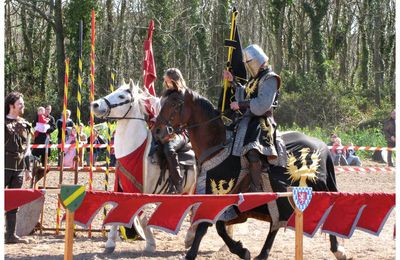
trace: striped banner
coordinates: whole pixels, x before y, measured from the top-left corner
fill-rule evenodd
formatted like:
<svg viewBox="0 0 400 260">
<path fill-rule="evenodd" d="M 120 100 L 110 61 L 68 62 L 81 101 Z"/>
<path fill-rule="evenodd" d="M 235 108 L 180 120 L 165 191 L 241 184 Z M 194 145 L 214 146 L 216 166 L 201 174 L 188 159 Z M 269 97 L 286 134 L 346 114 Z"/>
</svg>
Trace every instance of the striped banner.
<svg viewBox="0 0 400 260">
<path fill-rule="evenodd" d="M 52 148 L 50 149 L 62 148 L 62 144 L 51 144 L 47 145 L 43 144 L 32 144 L 31 147 L 31 149 L 35 149 Z M 107 144 L 93 144 L 93 147 L 96 148 L 107 148 Z M 90 144 L 81 144 L 80 143 L 79 148 L 89 148 L 90 146 Z M 74 147 L 77 145 L 75 144 L 64 144 L 64 148 Z M 111 145 L 111 147 L 114 147 L 114 145 Z"/>
<path fill-rule="evenodd" d="M 92 170 L 98 172 L 105 172 L 107 169 L 107 167 L 106 167 L 96 166 L 98 167 L 93 167 Z M 90 168 L 90 167 L 85 166 L 87 167 L 77 167 L 78 171 L 85 172 L 89 172 Z M 62 168 L 58 166 L 56 167 L 49 167 L 48 169 L 51 171 L 58 171 Z M 66 171 L 73 171 L 77 168 L 73 167 L 64 167 L 63 170 Z M 115 172 L 115 167 L 109 167 L 109 172 Z"/>
<path fill-rule="evenodd" d="M 395 167 L 367 167 L 349 166 L 335 166 L 335 171 L 336 173 L 345 172 L 353 172 L 366 173 L 373 172 L 371 173 L 378 172 L 385 172 L 390 173 L 395 172 Z"/>
<path fill-rule="evenodd" d="M 373 151 L 377 150 L 377 151 L 381 150 L 382 151 L 386 150 L 389 151 L 395 151 L 396 148 L 382 147 L 378 147 L 360 146 L 341 146 L 336 148 L 341 149 L 345 148 L 348 149 L 350 148 L 356 150 L 360 150 Z M 31 144 L 31 148 L 34 149 L 51 148 L 61 148 L 61 144 L 50 144 L 46 146 L 47 145 L 41 144 Z M 94 144 L 92 145 L 96 148 L 107 148 L 107 144 Z M 65 148 L 71 147 L 75 147 L 75 144 L 65 144 Z M 79 146 L 80 148 L 82 147 L 87 148 L 91 146 L 88 144 L 84 144 Z M 329 149 L 333 148 L 331 147 L 333 146 L 328 146 Z M 115 147 L 112 144 L 111 147 Z"/>
<path fill-rule="evenodd" d="M 360 150 L 371 151 L 383 151 L 385 150 L 390 151 L 394 151 L 397 149 L 394 147 L 381 147 L 361 146 L 337 146 L 336 149 L 347 149 Z M 329 149 L 331 149 L 334 147 L 332 146 L 328 146 Z"/>
</svg>

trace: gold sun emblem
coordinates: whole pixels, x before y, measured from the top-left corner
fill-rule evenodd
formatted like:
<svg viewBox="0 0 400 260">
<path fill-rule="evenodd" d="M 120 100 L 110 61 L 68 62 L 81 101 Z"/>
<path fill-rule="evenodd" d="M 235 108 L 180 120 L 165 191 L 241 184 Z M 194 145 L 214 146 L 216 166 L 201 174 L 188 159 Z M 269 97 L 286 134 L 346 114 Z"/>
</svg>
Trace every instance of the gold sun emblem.
<svg viewBox="0 0 400 260">
<path fill-rule="evenodd" d="M 229 183 L 226 182 L 228 181 L 222 180 L 220 180 L 217 185 L 216 181 L 213 179 L 211 179 L 211 183 L 212 193 L 215 194 L 221 195 L 223 194 L 227 194 L 231 191 L 234 186 L 234 179 L 232 178 L 229 182 Z M 228 184 L 229 185 L 228 186 L 225 190 L 224 185 L 224 184 Z"/>
<path fill-rule="evenodd" d="M 319 161 L 320 161 L 319 157 L 320 153 L 318 151 L 311 153 L 311 160 L 311 164 L 307 165 L 307 161 L 306 158 L 309 153 L 310 155 L 310 148 L 304 148 L 300 150 L 301 153 L 299 159 L 302 165 L 299 169 L 295 164 L 298 159 L 291 153 L 288 157 L 287 170 L 289 175 L 290 175 L 289 179 L 291 179 L 292 183 L 299 180 L 299 187 L 307 187 L 306 181 L 307 179 L 311 181 L 315 182 L 317 178 L 316 174 L 319 166 Z"/>
</svg>

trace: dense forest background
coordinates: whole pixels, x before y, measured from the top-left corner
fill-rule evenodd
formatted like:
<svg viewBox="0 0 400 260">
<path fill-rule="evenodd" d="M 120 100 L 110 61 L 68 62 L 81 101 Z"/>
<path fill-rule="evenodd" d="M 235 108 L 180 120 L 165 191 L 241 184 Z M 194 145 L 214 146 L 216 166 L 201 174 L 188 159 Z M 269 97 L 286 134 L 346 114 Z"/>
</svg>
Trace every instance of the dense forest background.
<svg viewBox="0 0 400 260">
<path fill-rule="evenodd" d="M 276 0 L 226 1 L 220 0 L 92 0 L 5 0 L 5 93 L 15 89 L 24 93 L 27 107 L 25 116 L 32 121 L 38 105 L 52 104 L 55 118 L 59 117 L 62 109 L 65 57 L 70 58 L 70 86 L 68 107 L 73 111 L 71 117 L 75 119 L 79 44 L 79 21 L 83 20 L 84 35 L 83 58 L 83 97 L 82 122 L 89 122 L 90 59 L 90 14 L 93 7 L 96 12 L 96 49 L 95 99 L 109 93 L 110 76 L 112 69 L 117 73 L 117 85 L 130 78 L 141 83 L 143 75 L 144 42 L 150 20 L 154 18 L 153 48 L 157 71 L 156 91 L 160 93 L 162 86 L 162 76 L 166 68 L 177 67 L 181 69 L 189 87 L 198 91 L 216 103 L 222 87 L 222 73 L 226 63 L 227 51 L 223 41 L 229 37 L 231 11 L 235 5 L 240 14 L 237 21 L 243 46 L 253 43 L 259 44 L 266 52 L 275 71 L 282 76 L 283 84 L 277 116 L 278 122 L 285 127 L 313 127 L 357 129 L 377 126 L 389 116 L 395 102 L 395 0 Z"/>
</svg>

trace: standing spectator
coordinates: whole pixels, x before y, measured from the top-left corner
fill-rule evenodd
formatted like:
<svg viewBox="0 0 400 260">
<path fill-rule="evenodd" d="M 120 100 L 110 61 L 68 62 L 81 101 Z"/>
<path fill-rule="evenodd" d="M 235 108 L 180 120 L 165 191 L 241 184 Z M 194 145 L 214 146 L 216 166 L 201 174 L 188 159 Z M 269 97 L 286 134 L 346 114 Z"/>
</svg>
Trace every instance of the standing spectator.
<svg viewBox="0 0 400 260">
<path fill-rule="evenodd" d="M 362 164 L 360 158 L 357 156 L 353 147 L 354 146 L 352 142 L 351 142 L 347 145 L 349 146 L 346 151 L 346 158 L 348 165 L 359 166 L 363 165 Z"/>
<path fill-rule="evenodd" d="M 330 142 L 326 145 L 329 146 L 333 146 L 337 137 L 338 136 L 334 133 L 332 133 L 330 137 Z"/>
<path fill-rule="evenodd" d="M 56 129 L 55 119 L 54 118 L 51 114 L 52 109 L 51 105 L 47 105 L 45 109 L 45 111 L 43 117 L 48 119 L 48 123 L 50 127 L 47 129 L 45 133 L 38 133 L 34 140 L 33 144 L 45 144 L 47 137 L 49 140 L 48 144 L 51 144 L 51 140 L 50 136 L 52 132 Z M 44 165 L 45 155 L 45 153 L 46 149 L 33 149 L 32 154 L 40 158 L 42 165 Z M 39 117 L 38 115 L 33 123 L 33 126 L 36 127 L 39 122 Z M 48 149 L 48 156 L 50 156 L 50 149 Z"/>
<path fill-rule="evenodd" d="M 62 140 L 62 130 L 63 118 L 63 114 L 60 119 L 58 119 L 56 123 L 58 131 L 57 137 L 58 141 L 58 144 L 61 144 Z M 66 128 L 69 127 L 74 127 L 74 123 L 70 117 L 71 116 L 71 112 L 70 110 L 66 110 L 66 118 L 67 116 L 66 123 Z M 61 158 L 60 153 L 61 153 L 61 149 L 59 149 L 58 152 L 58 164 L 60 167 L 60 162 Z M 68 133 L 66 131 L 65 135 L 66 137 Z"/>
<path fill-rule="evenodd" d="M 395 124 L 395 111 L 394 109 L 391 113 L 391 117 L 384 123 L 384 129 L 383 129 L 385 137 L 387 142 L 387 146 L 390 148 L 394 148 L 395 146 L 396 139 L 395 138 L 396 129 Z M 388 166 L 393 167 L 394 165 L 392 159 L 392 151 L 388 151 L 387 156 L 387 162 Z"/>
<path fill-rule="evenodd" d="M 80 145 L 87 144 L 87 139 L 88 139 L 86 134 L 85 134 L 83 130 L 84 128 L 84 124 L 82 123 L 80 123 L 78 130 L 79 139 L 79 143 Z M 84 152 L 86 150 L 81 147 L 81 148 L 79 148 L 79 161 L 80 165 L 78 165 L 83 167 L 84 157 Z"/>
<path fill-rule="evenodd" d="M 110 149 L 110 165 L 108 166 L 113 167 L 114 167 L 116 163 L 115 150 L 115 149 L 116 148 L 112 147 Z M 115 129 L 112 134 L 111 139 L 110 146 L 112 146 L 114 145 L 115 133 Z"/>
<path fill-rule="evenodd" d="M 43 107 L 38 107 L 37 112 L 37 121 L 35 127 L 34 126 L 35 131 L 34 135 L 35 139 L 37 137 L 39 133 L 46 133 L 47 131 L 50 127 L 49 123 L 50 119 L 45 116 L 45 108 Z"/>
<path fill-rule="evenodd" d="M 18 92 L 11 92 L 5 99 L 5 115 L 6 113 L 5 123 L 5 188 L 21 188 L 23 183 L 23 176 L 25 173 L 25 179 L 27 180 L 31 179 L 29 160 L 30 148 L 30 138 L 32 134 L 32 127 L 26 120 L 21 117 L 24 112 L 24 104 L 23 95 Z M 17 236 L 15 232 L 16 224 L 16 216 L 18 209 L 16 209 L 6 212 L 6 223 L 5 244 L 20 243 L 28 243 L 28 241 Z"/>
<path fill-rule="evenodd" d="M 99 134 L 97 129 L 93 129 L 93 143 L 94 145 L 99 144 L 105 144 L 106 142 L 104 140 Z M 95 165 L 98 157 L 99 156 L 102 149 L 103 148 L 93 148 L 93 166 Z M 90 148 L 87 148 L 87 155 L 86 159 L 87 165 L 90 165 Z M 90 144 L 90 135 L 87 143 Z"/>
<path fill-rule="evenodd" d="M 75 147 L 69 146 L 71 147 L 65 148 L 65 154 L 63 162 L 63 165 L 67 167 L 73 167 L 74 165 L 74 160 L 76 153 L 76 147 Z M 68 134 L 66 138 L 66 144 L 75 144 L 76 142 L 76 137 L 77 133 L 75 127 L 68 127 L 67 130 Z"/>
</svg>

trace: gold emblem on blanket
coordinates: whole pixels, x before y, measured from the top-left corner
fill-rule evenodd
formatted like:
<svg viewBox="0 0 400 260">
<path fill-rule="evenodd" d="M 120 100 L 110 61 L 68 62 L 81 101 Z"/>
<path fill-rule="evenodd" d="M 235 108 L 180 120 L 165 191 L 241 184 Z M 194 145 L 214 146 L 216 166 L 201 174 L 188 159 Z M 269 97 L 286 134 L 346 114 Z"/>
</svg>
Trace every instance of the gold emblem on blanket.
<svg viewBox="0 0 400 260">
<path fill-rule="evenodd" d="M 316 174 L 319 166 L 319 160 L 320 162 L 319 155 L 320 155 L 319 151 L 314 151 L 316 152 L 310 153 L 310 148 L 304 148 L 300 150 L 301 153 L 298 159 L 291 153 L 288 157 L 287 170 L 289 175 L 290 175 L 289 179 L 291 179 L 292 183 L 299 180 L 299 187 L 307 187 L 306 181 L 307 179 L 311 181 L 315 182 L 317 178 Z M 311 154 L 310 159 L 311 159 L 311 163 L 307 165 L 307 159 L 306 159 L 309 154 Z M 300 168 L 296 167 L 296 162 L 301 162 Z"/>
<path fill-rule="evenodd" d="M 211 179 L 211 183 L 212 193 L 215 194 L 221 195 L 223 194 L 227 194 L 231 191 L 234 186 L 234 180 L 233 178 L 228 182 L 225 180 L 220 180 L 217 185 L 217 182 L 213 179 Z M 227 183 L 227 187 L 225 189 L 224 187 Z"/>
</svg>

